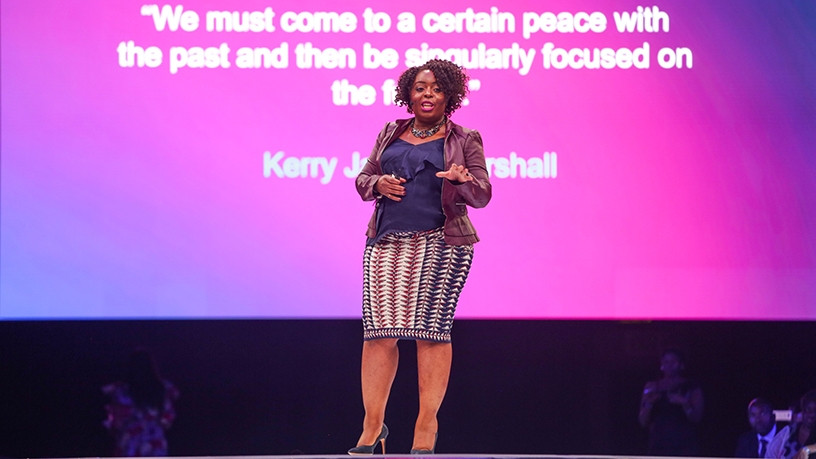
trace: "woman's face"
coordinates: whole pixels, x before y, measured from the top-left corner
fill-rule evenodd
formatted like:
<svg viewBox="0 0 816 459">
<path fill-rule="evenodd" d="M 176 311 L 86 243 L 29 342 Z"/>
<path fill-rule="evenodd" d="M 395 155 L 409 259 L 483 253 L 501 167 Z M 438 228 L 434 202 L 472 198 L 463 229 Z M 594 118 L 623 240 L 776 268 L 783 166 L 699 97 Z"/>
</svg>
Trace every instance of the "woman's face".
<svg viewBox="0 0 816 459">
<path fill-rule="evenodd" d="M 436 79 L 432 71 L 428 70 L 418 72 L 411 90 L 410 101 L 412 110 L 417 120 L 427 124 L 433 125 L 437 123 L 441 120 L 445 113 L 447 98 L 440 88 L 436 83 Z"/>
<path fill-rule="evenodd" d="M 816 401 L 809 401 L 803 406 L 802 417 L 803 423 L 804 423 L 812 428 L 816 425 Z"/>
<path fill-rule="evenodd" d="M 661 359 L 660 364 L 660 368 L 663 373 L 668 376 L 672 376 L 679 375 L 683 369 L 683 365 L 679 358 L 675 354 L 671 353 L 666 353 Z"/>
</svg>

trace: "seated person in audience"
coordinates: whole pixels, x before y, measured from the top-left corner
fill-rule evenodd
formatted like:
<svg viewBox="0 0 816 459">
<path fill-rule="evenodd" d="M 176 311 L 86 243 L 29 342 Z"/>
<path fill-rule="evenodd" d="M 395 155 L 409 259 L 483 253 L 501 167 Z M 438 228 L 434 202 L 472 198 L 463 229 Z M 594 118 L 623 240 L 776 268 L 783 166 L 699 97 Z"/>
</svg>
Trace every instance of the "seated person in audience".
<svg viewBox="0 0 816 459">
<path fill-rule="evenodd" d="M 804 457 L 808 457 L 813 450 L 813 446 L 816 442 L 816 390 L 811 390 L 802 397 L 794 412 L 791 424 L 781 429 L 770 443 L 765 457 L 775 459 L 790 459 Z"/>
<path fill-rule="evenodd" d="M 747 411 L 748 421 L 752 429 L 744 433 L 738 438 L 737 444 L 734 456 L 748 458 L 764 458 L 771 441 L 777 433 L 776 421 L 772 405 L 768 400 L 761 398 L 755 398 L 749 403 Z"/>
<path fill-rule="evenodd" d="M 162 378 L 155 361 L 149 351 L 140 348 L 132 352 L 128 360 L 124 379 L 104 386 L 102 391 L 109 399 L 106 405 L 107 417 L 103 425 L 113 434 L 115 441 L 115 456 L 123 457 L 168 456 L 168 447 L 165 431 L 169 429 L 175 417 L 174 403 L 180 394 L 172 383 Z"/>
</svg>

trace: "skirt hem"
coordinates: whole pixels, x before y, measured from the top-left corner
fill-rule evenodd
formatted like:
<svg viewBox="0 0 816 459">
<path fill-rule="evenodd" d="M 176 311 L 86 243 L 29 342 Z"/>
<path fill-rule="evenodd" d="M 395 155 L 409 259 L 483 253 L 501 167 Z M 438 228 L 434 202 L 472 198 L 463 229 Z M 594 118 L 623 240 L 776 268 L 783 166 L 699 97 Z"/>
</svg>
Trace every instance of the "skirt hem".
<svg viewBox="0 0 816 459">
<path fill-rule="evenodd" d="M 439 342 L 446 343 L 451 341 L 450 333 L 445 333 L 425 330 L 421 329 L 395 328 L 379 328 L 381 329 L 365 330 L 363 336 L 364 341 L 376 339 L 391 338 L 411 340 L 417 340 Z"/>
</svg>

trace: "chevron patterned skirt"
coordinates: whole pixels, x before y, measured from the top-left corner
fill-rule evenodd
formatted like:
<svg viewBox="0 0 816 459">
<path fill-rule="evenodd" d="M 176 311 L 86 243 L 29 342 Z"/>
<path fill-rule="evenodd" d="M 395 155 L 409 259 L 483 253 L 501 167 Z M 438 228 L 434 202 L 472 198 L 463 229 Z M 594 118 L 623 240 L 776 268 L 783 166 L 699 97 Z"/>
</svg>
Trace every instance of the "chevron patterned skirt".
<svg viewBox="0 0 816 459">
<path fill-rule="evenodd" d="M 364 255 L 364 277 L 363 310 L 364 340 L 387 338 L 449 342 L 454 315 L 459 296 L 467 278 L 473 258 L 473 245 L 456 246 L 445 244 L 442 228 L 434 230 L 415 232 L 398 232 L 385 235 L 374 246 L 367 246 Z"/>
</svg>

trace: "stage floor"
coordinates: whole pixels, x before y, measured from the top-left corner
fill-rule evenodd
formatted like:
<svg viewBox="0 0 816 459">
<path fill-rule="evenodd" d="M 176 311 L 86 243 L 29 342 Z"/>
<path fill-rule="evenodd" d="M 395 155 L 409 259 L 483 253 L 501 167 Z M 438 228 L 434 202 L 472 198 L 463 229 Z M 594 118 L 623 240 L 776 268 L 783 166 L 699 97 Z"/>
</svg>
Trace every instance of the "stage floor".
<svg viewBox="0 0 816 459">
<path fill-rule="evenodd" d="M 475 453 L 464 453 L 460 454 L 440 454 L 428 455 L 390 454 L 384 455 L 376 454 L 372 456 L 362 456 L 366 457 L 391 459 L 402 458 L 406 459 L 417 458 L 481 459 L 587 459 L 651 459 L 666 458 L 661 456 L 633 456 L 621 455 L 615 456 L 605 455 L 546 455 L 524 454 L 497 454 Z M 258 455 L 256 456 L 172 456 L 172 459 L 319 459 L 346 459 L 360 456 L 338 455 Z M 702 457 L 692 457 L 680 458 L 675 457 L 671 459 L 726 459 L 724 458 Z M 83 458 L 87 459 L 117 459 L 115 458 Z"/>
</svg>

